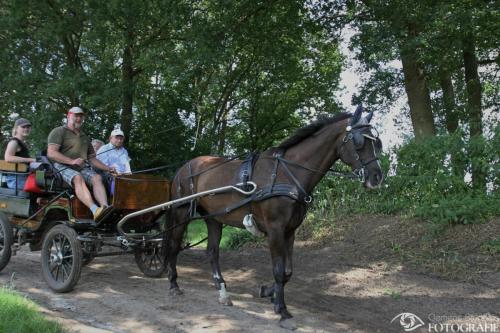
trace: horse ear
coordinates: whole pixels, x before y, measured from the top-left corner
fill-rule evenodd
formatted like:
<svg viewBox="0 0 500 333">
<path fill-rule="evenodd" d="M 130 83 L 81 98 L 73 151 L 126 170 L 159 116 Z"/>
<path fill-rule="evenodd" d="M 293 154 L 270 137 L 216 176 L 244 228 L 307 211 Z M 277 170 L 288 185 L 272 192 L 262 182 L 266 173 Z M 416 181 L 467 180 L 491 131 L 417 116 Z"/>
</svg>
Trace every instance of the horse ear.
<svg viewBox="0 0 500 333">
<path fill-rule="evenodd" d="M 360 105 L 358 105 L 352 118 L 351 124 L 355 124 L 360 120 L 362 112 L 363 112 L 363 107 Z"/>
<path fill-rule="evenodd" d="M 371 120 L 373 116 L 373 111 L 371 111 L 366 117 L 367 122 L 369 123 Z"/>
</svg>

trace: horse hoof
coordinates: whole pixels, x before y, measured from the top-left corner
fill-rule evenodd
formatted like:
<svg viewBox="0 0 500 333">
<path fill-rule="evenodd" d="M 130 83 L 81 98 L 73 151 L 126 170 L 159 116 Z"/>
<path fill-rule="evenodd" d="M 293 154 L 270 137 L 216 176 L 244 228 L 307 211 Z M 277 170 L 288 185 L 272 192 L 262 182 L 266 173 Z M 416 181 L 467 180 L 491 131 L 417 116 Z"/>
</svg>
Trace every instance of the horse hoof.
<svg viewBox="0 0 500 333">
<path fill-rule="evenodd" d="M 178 296 L 183 294 L 183 291 L 178 288 L 173 288 L 172 290 L 171 288 L 169 292 L 171 296 Z"/>
<path fill-rule="evenodd" d="M 261 286 L 259 292 L 259 297 L 262 298 L 268 297 L 265 292 L 266 288 L 266 286 Z"/>
<path fill-rule="evenodd" d="M 219 303 L 225 306 L 233 306 L 233 304 L 230 298 L 228 297 L 219 297 L 218 302 L 219 300 Z"/>
<path fill-rule="evenodd" d="M 279 322 L 279 326 L 285 329 L 293 331 L 297 329 L 297 325 L 295 320 L 292 318 L 288 318 L 284 319 L 281 319 Z"/>
</svg>

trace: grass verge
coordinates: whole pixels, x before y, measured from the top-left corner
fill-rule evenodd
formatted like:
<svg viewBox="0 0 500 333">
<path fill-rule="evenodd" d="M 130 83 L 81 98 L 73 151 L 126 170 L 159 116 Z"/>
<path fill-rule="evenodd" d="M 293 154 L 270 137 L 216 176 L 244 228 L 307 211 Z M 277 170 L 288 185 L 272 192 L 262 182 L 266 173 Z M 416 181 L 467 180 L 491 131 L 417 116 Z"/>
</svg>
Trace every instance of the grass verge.
<svg viewBox="0 0 500 333">
<path fill-rule="evenodd" d="M 2 287 L 0 290 L 0 333 L 62 333 L 66 332 L 60 324 L 46 319 L 43 314 L 40 313 L 36 304 L 20 295 L 9 287 Z"/>
<path fill-rule="evenodd" d="M 231 249 L 237 249 L 249 242 L 255 241 L 258 239 L 245 230 L 229 226 L 223 228 L 221 243 L 220 244 L 220 248 L 224 250 Z M 188 231 L 186 241 L 192 244 L 194 244 L 208 236 L 207 235 L 207 230 L 205 222 L 201 220 L 195 220 L 188 225 Z M 207 243 L 208 242 L 204 241 L 197 246 L 206 247 Z"/>
</svg>

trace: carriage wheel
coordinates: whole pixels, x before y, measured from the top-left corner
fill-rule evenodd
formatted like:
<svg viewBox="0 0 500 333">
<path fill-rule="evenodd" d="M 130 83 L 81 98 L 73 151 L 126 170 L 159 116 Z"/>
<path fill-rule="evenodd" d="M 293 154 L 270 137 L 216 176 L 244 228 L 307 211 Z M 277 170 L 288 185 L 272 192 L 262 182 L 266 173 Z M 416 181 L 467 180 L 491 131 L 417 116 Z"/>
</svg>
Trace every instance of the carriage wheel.
<svg viewBox="0 0 500 333">
<path fill-rule="evenodd" d="M 42 248 L 42 268 L 43 276 L 50 288 L 57 292 L 67 292 L 72 290 L 78 281 L 80 276 L 82 264 L 82 254 L 81 243 L 77 239 L 77 234 L 75 230 L 65 225 L 57 225 L 48 231 L 43 241 Z"/>
<path fill-rule="evenodd" d="M 156 244 L 145 248 L 140 248 L 136 250 L 135 255 L 135 260 L 137 265 L 141 271 L 145 276 L 154 278 L 158 278 L 162 276 L 164 272 L 166 267 L 164 261 L 164 257 L 161 245 Z"/>
<path fill-rule="evenodd" d="M 0 271 L 2 271 L 9 262 L 11 257 L 11 247 L 13 243 L 13 230 L 11 224 L 7 218 L 4 214 L 0 214 Z"/>
</svg>

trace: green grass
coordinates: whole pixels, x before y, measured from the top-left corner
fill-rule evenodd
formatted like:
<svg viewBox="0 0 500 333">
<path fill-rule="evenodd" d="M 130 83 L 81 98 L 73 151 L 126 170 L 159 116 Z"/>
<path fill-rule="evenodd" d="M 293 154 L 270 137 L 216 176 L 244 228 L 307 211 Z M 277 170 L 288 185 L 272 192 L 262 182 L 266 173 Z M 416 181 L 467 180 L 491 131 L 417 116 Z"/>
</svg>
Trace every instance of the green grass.
<svg viewBox="0 0 500 333">
<path fill-rule="evenodd" d="M 223 229 L 223 231 L 220 246 L 221 249 L 237 249 L 243 245 L 248 242 L 255 241 L 257 238 L 253 236 L 246 230 L 228 226 Z M 186 241 L 192 244 L 194 244 L 203 239 L 207 236 L 207 230 L 205 222 L 201 220 L 196 220 L 189 224 L 187 236 Z M 200 247 L 206 247 L 207 243 L 206 240 L 198 245 Z"/>
<path fill-rule="evenodd" d="M 500 254 L 500 238 L 496 238 L 488 241 L 481 246 L 481 250 L 486 253 L 493 255 L 496 254 Z"/>
<path fill-rule="evenodd" d="M 61 325 L 45 318 L 44 315 L 39 312 L 36 304 L 20 295 L 11 289 L 4 287 L 0 289 L 0 333 L 62 333 L 66 332 Z"/>
</svg>

